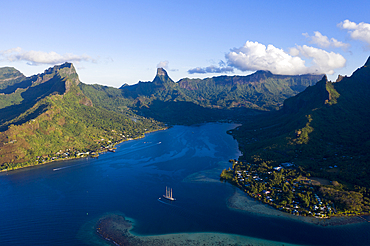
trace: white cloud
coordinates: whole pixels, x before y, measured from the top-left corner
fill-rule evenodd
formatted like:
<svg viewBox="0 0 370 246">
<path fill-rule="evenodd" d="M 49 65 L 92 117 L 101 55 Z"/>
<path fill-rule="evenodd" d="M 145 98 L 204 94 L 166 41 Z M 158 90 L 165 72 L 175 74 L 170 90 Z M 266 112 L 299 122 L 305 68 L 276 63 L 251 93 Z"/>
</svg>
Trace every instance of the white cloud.
<svg viewBox="0 0 370 246">
<path fill-rule="evenodd" d="M 202 74 L 209 73 L 231 73 L 235 70 L 233 68 L 228 66 L 224 67 L 221 66 L 219 67 L 212 65 L 207 67 L 201 68 L 202 67 L 197 67 L 193 69 L 188 70 L 188 73 L 191 74 L 198 73 Z"/>
<path fill-rule="evenodd" d="M 286 52 L 271 45 L 266 46 L 257 42 L 248 41 L 241 47 L 232 49 L 226 56 L 229 65 L 243 71 L 268 70 L 276 74 L 300 74 L 305 73 L 306 69 L 305 65 L 305 61 L 298 57 L 294 57 L 286 53 Z"/>
<path fill-rule="evenodd" d="M 157 64 L 157 68 L 161 68 L 168 69 L 168 67 L 169 61 L 161 61 L 161 62 Z"/>
<path fill-rule="evenodd" d="M 334 38 L 329 39 L 328 37 L 321 34 L 320 32 L 316 31 L 314 32 L 314 36 L 309 36 L 308 33 L 303 33 L 302 35 L 306 37 L 311 39 L 310 43 L 316 44 L 320 47 L 325 48 L 330 47 L 341 48 L 345 49 L 349 47 L 349 44 L 341 42 Z"/>
<path fill-rule="evenodd" d="M 174 72 L 174 71 L 178 71 L 178 69 L 170 69 L 169 66 L 169 61 L 165 60 L 167 61 L 162 61 L 157 64 L 157 68 L 164 68 L 166 70 Z"/>
<path fill-rule="evenodd" d="M 341 55 L 337 53 L 332 52 L 328 52 L 324 50 L 312 47 L 305 45 L 301 46 L 297 46 L 296 48 L 293 48 L 293 54 L 297 54 L 297 50 L 299 55 L 305 57 L 312 58 L 312 66 L 307 67 L 307 73 L 314 73 L 319 74 L 317 73 L 333 74 L 335 69 L 344 67 L 346 63 L 346 59 Z"/>
<path fill-rule="evenodd" d="M 26 61 L 30 65 L 37 65 L 46 64 L 53 65 L 62 63 L 67 62 L 73 62 L 90 61 L 94 62 L 96 61 L 87 55 L 77 55 L 68 53 L 61 55 L 53 51 L 49 52 L 49 53 L 41 51 L 24 51 L 22 48 L 19 47 L 11 49 L 0 51 L 0 55 L 3 59 L 11 62 L 22 61 Z"/>
<path fill-rule="evenodd" d="M 268 70 L 275 74 L 295 75 L 308 73 L 321 74 L 325 73 L 330 74 L 334 73 L 334 69 L 340 68 L 344 66 L 346 62 L 345 58 L 339 54 L 308 46 L 297 46 L 291 49 L 289 54 L 283 50 L 270 45 L 266 46 L 257 42 L 248 41 L 241 47 L 232 49 L 226 56 L 229 65 L 243 71 Z M 302 58 L 308 58 L 311 62 L 311 66 L 306 66 L 306 60 Z"/>
<path fill-rule="evenodd" d="M 191 69 L 188 70 L 188 73 L 190 74 L 201 73 L 199 74 L 214 73 L 232 73 L 234 72 L 234 68 L 227 65 L 227 63 L 221 60 L 218 64 L 218 66 L 212 65 L 205 67 L 198 67 Z"/>
<path fill-rule="evenodd" d="M 352 39 L 363 41 L 370 45 L 370 24 L 362 22 L 358 24 L 355 23 L 348 20 L 346 20 L 338 24 L 339 27 L 349 30 L 348 32 L 349 32 Z"/>
</svg>

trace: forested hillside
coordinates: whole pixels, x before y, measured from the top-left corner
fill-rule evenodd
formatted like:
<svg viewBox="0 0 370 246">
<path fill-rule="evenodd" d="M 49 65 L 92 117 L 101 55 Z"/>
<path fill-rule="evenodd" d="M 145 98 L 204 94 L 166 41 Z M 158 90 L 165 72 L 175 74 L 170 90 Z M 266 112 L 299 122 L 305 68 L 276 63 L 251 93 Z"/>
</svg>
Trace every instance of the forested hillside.
<svg viewBox="0 0 370 246">
<path fill-rule="evenodd" d="M 94 103 L 107 109 L 125 113 L 129 108 L 142 115 L 172 124 L 192 124 L 210 121 L 227 120 L 243 120 L 247 117 L 266 111 L 279 109 L 285 99 L 302 91 L 308 86 L 312 85 L 321 79 L 323 75 L 309 75 L 293 76 L 275 75 L 266 71 L 259 71 L 249 76 L 225 76 L 203 79 L 183 79 L 175 83 L 163 68 L 158 68 L 156 76 L 152 82 L 140 82 L 134 85 L 124 85 L 119 89 L 97 85 L 91 85 L 79 84 L 82 90 Z"/>
<path fill-rule="evenodd" d="M 4 88 L 11 86 L 20 82 L 24 79 L 26 78 L 23 74 L 14 68 L 10 67 L 2 67 L 4 68 L 0 68 L 0 88 L 1 92 Z"/>
<path fill-rule="evenodd" d="M 370 171 L 370 110 L 370 102 L 369 98 L 370 88 L 370 57 L 365 65 L 357 70 L 349 77 L 340 77 L 337 82 L 331 82 L 325 77 L 319 82 L 294 97 L 287 99 L 282 110 L 268 114 L 260 115 L 231 132 L 239 142 L 243 156 L 239 159 L 244 163 L 252 163 L 262 168 L 277 167 L 284 163 L 294 163 L 297 177 L 317 177 L 332 181 L 330 185 L 321 187 L 320 194 L 333 201 L 337 199 L 343 210 L 353 211 L 370 210 L 370 183 L 369 179 Z"/>
<path fill-rule="evenodd" d="M 120 89 L 98 85 L 89 85 L 81 83 L 72 64 L 67 63 L 48 69 L 44 73 L 28 77 L 11 68 L 0 69 L 0 170 L 10 170 L 22 167 L 41 164 L 50 161 L 94 155 L 101 151 L 112 150 L 115 143 L 142 136 L 146 132 L 165 128 L 164 123 L 177 124 L 192 124 L 204 122 L 233 120 L 244 124 L 230 132 L 238 141 L 243 154 L 238 162 L 233 161 L 233 170 L 222 172 L 222 177 L 233 182 L 257 197 L 270 181 L 264 184 L 255 183 L 247 189 L 238 180 L 241 171 L 259 172 L 261 177 L 273 172 L 275 188 L 281 183 L 282 197 L 276 206 L 285 206 L 295 198 L 289 187 L 310 177 L 321 178 L 333 182 L 322 186 L 316 192 L 327 199 L 326 205 L 335 200 L 342 212 L 349 211 L 355 213 L 370 210 L 370 185 L 368 177 L 370 173 L 370 130 L 369 96 L 370 90 L 370 59 L 350 77 L 341 77 L 334 83 L 327 80 L 326 76 L 316 75 L 289 76 L 275 75 L 262 70 L 248 76 L 223 76 L 205 79 L 183 79 L 176 83 L 170 78 L 164 69 L 158 69 L 153 82 L 140 82 L 134 85 L 124 85 Z M 300 190 L 296 197 L 308 206 L 302 213 L 313 212 L 310 200 L 313 196 L 302 195 L 306 190 Z M 276 176 L 275 168 L 280 168 L 283 162 L 290 167 Z M 331 214 L 327 209 L 325 214 Z"/>
<path fill-rule="evenodd" d="M 162 122 L 173 124 L 192 124 L 211 121 L 232 120 L 244 121 L 261 112 L 278 109 L 282 104 L 284 99 L 301 91 L 306 87 L 317 82 L 322 75 L 283 76 L 264 71 L 260 71 L 248 76 L 222 76 L 202 80 L 184 79 L 176 83 L 170 78 L 164 69 L 159 68 L 153 82 L 140 82 L 134 85 L 124 85 L 119 89 L 97 85 L 89 85 L 81 83 L 72 64 L 66 63 L 46 70 L 43 74 L 26 77 L 13 68 L 2 68 L 0 75 L 0 116 L 0 145 L 0 157 L 1 169 L 10 169 L 21 166 L 42 163 L 51 159 L 60 159 L 62 155 L 75 156 L 81 153 L 100 151 L 113 143 L 141 135 L 146 131 L 163 128 Z"/>
<path fill-rule="evenodd" d="M 0 147 L 0 170 L 9 170 L 21 167 L 40 164 L 48 161 L 85 156 L 94 152 L 103 151 L 112 147 L 114 143 L 141 136 L 148 131 L 161 129 L 163 125 L 153 120 L 132 114 L 131 117 L 101 108 L 93 106 L 91 100 L 84 95 L 78 86 L 80 82 L 72 64 L 67 63 L 48 70 L 42 74 L 24 79 L 20 84 L 25 88 L 9 90 L 10 86 L 2 90 L 10 92 L 2 96 L 6 98 L 17 92 L 20 100 L 7 107 L 0 109 L 1 118 Z"/>
<path fill-rule="evenodd" d="M 176 83 L 172 81 L 164 69 L 159 68 L 156 76 L 152 82 L 142 82 L 135 85 L 121 87 L 122 93 L 125 97 L 135 99 L 144 99 L 139 102 L 147 105 L 151 98 L 163 101 L 188 101 L 203 107 L 218 108 L 230 108 L 239 107 L 262 110 L 275 110 L 282 106 L 283 101 L 287 98 L 293 96 L 302 91 L 308 86 L 313 85 L 322 78 L 323 75 L 309 75 L 293 76 L 275 75 L 267 71 L 258 71 L 252 75 L 244 76 L 224 76 L 202 79 L 182 79 Z"/>
<path fill-rule="evenodd" d="M 241 107 L 252 108 L 262 110 L 275 110 L 280 108 L 285 99 L 295 95 L 302 91 L 307 87 L 313 85 L 323 77 L 323 75 L 303 75 L 297 76 L 275 75 L 268 71 L 258 71 L 248 76 L 223 76 L 208 78 L 202 80 L 198 79 L 181 79 L 178 83 L 183 90 L 184 94 L 196 101 L 199 105 L 206 106 L 213 105 L 211 106 L 224 108 Z"/>
</svg>

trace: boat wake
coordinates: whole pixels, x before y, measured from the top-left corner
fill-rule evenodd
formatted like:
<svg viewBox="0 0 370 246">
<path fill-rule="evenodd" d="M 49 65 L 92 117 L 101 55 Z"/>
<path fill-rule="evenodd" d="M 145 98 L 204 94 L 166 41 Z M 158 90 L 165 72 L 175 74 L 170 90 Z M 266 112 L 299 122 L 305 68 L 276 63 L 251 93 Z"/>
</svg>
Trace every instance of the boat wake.
<svg viewBox="0 0 370 246">
<path fill-rule="evenodd" d="M 163 200 L 160 198 L 159 198 L 156 200 L 162 203 L 170 206 L 178 207 L 180 207 L 173 204 L 169 201 L 167 202 Z"/>
<path fill-rule="evenodd" d="M 63 167 L 55 168 L 54 167 L 53 171 L 59 171 L 60 170 L 69 168 L 83 165 L 86 163 L 81 163 L 83 164 L 73 165 Z"/>
<path fill-rule="evenodd" d="M 54 168 L 53 171 L 56 171 L 64 169 L 71 167 L 73 166 L 68 166 L 66 167 Z"/>
</svg>

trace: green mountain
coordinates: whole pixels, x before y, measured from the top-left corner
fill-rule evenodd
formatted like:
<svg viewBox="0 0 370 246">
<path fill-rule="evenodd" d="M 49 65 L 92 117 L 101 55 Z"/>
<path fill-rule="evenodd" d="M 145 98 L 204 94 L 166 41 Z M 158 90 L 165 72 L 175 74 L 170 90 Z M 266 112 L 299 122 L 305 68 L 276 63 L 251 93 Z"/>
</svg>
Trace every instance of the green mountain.
<svg viewBox="0 0 370 246">
<path fill-rule="evenodd" d="M 3 89 L 8 88 L 12 86 L 21 82 L 26 78 L 24 75 L 14 68 L 8 67 L 3 67 L 5 68 L 0 68 L 0 109 L 9 106 L 13 104 L 19 103 L 22 99 L 20 95 L 20 90 L 16 93 L 11 89 L 7 91 Z M 10 95 L 4 95 L 6 94 L 4 93 L 8 94 Z M 9 92 L 13 92 L 14 93 L 9 93 Z"/>
<path fill-rule="evenodd" d="M 196 101 L 199 105 L 206 106 L 211 105 L 215 107 L 229 108 L 238 107 L 244 107 L 262 110 L 275 110 L 281 107 L 284 100 L 301 92 L 308 86 L 313 85 L 324 76 L 322 75 L 303 75 L 297 76 L 275 75 L 268 71 L 258 71 L 253 74 L 246 76 L 223 76 L 208 78 L 202 80 L 198 79 L 181 79 L 178 83 L 183 90 L 184 94 Z"/>
<path fill-rule="evenodd" d="M 94 106 L 89 98 L 84 95 L 79 87 L 80 82 L 77 74 L 71 62 L 48 69 L 44 73 L 23 79 L 17 83 L 10 84 L 2 89 L 2 94 L 0 98 L 0 103 L 7 102 L 9 103 L 0 109 L 1 118 L 0 123 L 0 170 L 9 170 L 22 167 L 39 164 L 52 160 L 57 160 L 65 158 L 82 157 L 82 153 L 104 151 L 108 145 L 111 149 L 114 143 L 141 136 L 146 132 L 163 128 L 161 123 L 131 113 L 129 117 L 125 115 Z M 9 102 L 11 97 L 15 94 L 19 100 Z"/>
<path fill-rule="evenodd" d="M 333 200 L 344 198 L 339 202 L 344 210 L 359 211 L 365 208 L 369 211 L 370 193 L 370 151 L 370 102 L 369 98 L 370 90 L 370 57 L 364 66 L 355 71 L 350 77 L 341 77 L 335 82 L 331 82 L 325 77 L 315 85 L 309 87 L 299 94 L 284 101 L 284 107 L 278 111 L 256 116 L 252 121 L 244 123 L 241 127 L 231 132 L 239 142 L 243 156 L 239 159 L 246 163 L 253 163 L 262 167 L 270 166 L 275 167 L 285 163 L 294 163 L 299 169 L 299 175 L 323 178 L 333 182 L 328 186 L 322 186 L 320 191 L 324 196 Z M 351 195 L 356 195 L 356 202 L 350 205 Z"/>
<path fill-rule="evenodd" d="M 190 124 L 222 120 L 242 120 L 255 115 L 259 112 L 279 108 L 285 98 L 296 94 L 307 86 L 314 84 L 321 76 L 312 75 L 292 76 L 274 75 L 263 70 L 248 76 L 222 76 L 202 80 L 190 79 L 183 79 L 175 83 L 162 68 L 157 69 L 157 74 L 152 82 L 140 82 L 134 85 L 125 85 L 118 89 L 99 85 L 88 85 L 81 83 L 71 62 L 47 69 L 43 74 L 26 77 L 13 68 L 1 68 L 0 76 L 0 169 L 9 169 L 41 163 L 51 159 L 61 158 L 61 153 L 67 150 L 71 157 L 83 152 L 100 151 L 102 147 L 133 137 L 141 136 L 145 132 L 163 127 L 160 122 L 175 124 Z"/>
<path fill-rule="evenodd" d="M 118 89 L 97 85 L 89 85 L 81 84 L 80 88 L 94 103 L 107 109 L 116 111 L 121 113 L 126 111 L 130 108 L 139 114 L 172 124 L 191 124 L 209 121 L 213 121 L 229 119 L 236 120 L 241 120 L 262 111 L 275 110 L 282 106 L 284 100 L 289 97 L 295 95 L 309 86 L 314 84 L 321 79 L 323 75 L 309 75 L 293 76 L 275 75 L 266 71 L 258 71 L 252 75 L 244 76 L 222 76 L 204 79 L 182 79 L 178 82 L 174 82 L 163 68 L 158 68 L 156 76 L 152 82 L 140 82 L 134 85 L 124 85 Z"/>
<path fill-rule="evenodd" d="M 240 134 L 254 136 L 258 143 L 257 151 L 263 150 L 265 156 L 274 152 L 273 162 L 298 161 L 309 170 L 320 173 L 320 170 L 326 170 L 331 166 L 337 165 L 342 170 L 334 174 L 350 182 L 364 182 L 370 187 L 369 181 L 366 177 L 370 174 L 370 168 L 367 164 L 370 157 L 368 150 L 370 145 L 370 102 L 368 96 L 370 92 L 370 68 L 369 59 L 364 66 L 354 72 L 352 76 L 342 78 L 337 82 L 330 82 L 325 77 L 315 85 L 309 87 L 301 93 L 285 101 L 281 111 L 260 117 L 250 124 L 239 128 Z M 349 174 L 348 163 L 356 163 L 357 172 Z M 328 177 L 331 174 L 321 174 Z M 247 142 L 240 139 L 241 142 Z"/>
<path fill-rule="evenodd" d="M 204 107 L 219 108 L 232 108 L 236 107 L 251 108 L 262 110 L 273 110 L 281 107 L 284 100 L 304 90 L 307 86 L 314 85 L 324 75 L 303 75 L 297 76 L 275 75 L 267 71 L 258 71 L 252 75 L 244 76 L 224 76 L 202 79 L 181 79 L 176 83 L 170 78 L 164 69 L 158 68 L 156 78 L 151 82 L 139 82 L 138 84 L 131 86 L 126 85 L 120 88 L 123 92 L 123 96 L 135 99 L 142 97 L 152 98 L 164 101 L 188 101 Z"/>
<path fill-rule="evenodd" d="M 169 99 L 176 98 L 176 91 L 177 87 L 175 83 L 168 75 L 166 71 L 162 68 L 158 68 L 156 76 L 152 82 L 140 82 L 134 85 L 125 85 L 120 88 L 124 96 L 132 99 L 140 97 L 148 97 L 155 96 L 163 100 Z"/>
<path fill-rule="evenodd" d="M 72 84 L 78 84 L 79 82 L 77 75 L 74 71 L 74 67 L 69 67 L 71 64 L 63 64 L 63 65 L 46 70 L 43 74 L 32 76 L 28 78 L 24 77 L 17 83 L 8 86 L 1 90 L 0 91 L 2 94 L 0 98 L 0 115 L 2 116 L 0 120 L 0 130 L 6 130 L 10 124 L 21 124 L 40 114 L 46 108 L 46 104 L 42 103 L 38 103 L 44 98 L 53 94 L 62 94 L 68 91 Z M 69 76 L 67 81 L 64 77 Z"/>
<path fill-rule="evenodd" d="M 7 87 L 18 83 L 25 79 L 25 76 L 20 72 L 14 68 L 10 67 L 2 67 L 4 68 L 0 68 L 0 90 L 2 90 Z"/>
<path fill-rule="evenodd" d="M 273 180 L 263 183 L 251 180 L 253 184 L 247 191 L 259 199 L 268 199 L 261 193 L 269 184 L 280 187 L 283 195 L 274 194 L 276 199 L 280 199 L 276 207 L 293 203 L 293 198 L 307 205 L 303 213 L 314 211 L 311 203 L 316 200 L 313 191 L 326 199 L 326 204 L 335 203 L 339 211 L 357 213 L 370 210 L 370 165 L 370 117 L 368 96 L 370 92 L 370 59 L 349 77 L 339 77 L 336 82 L 330 82 L 324 75 L 307 75 L 295 76 L 275 75 L 267 71 L 259 71 L 247 76 L 224 76 L 202 79 L 182 79 L 175 83 L 163 68 L 159 68 L 153 82 L 140 82 L 134 85 L 123 85 L 120 89 L 98 85 L 89 85 L 81 83 L 72 64 L 67 63 L 48 69 L 42 74 L 26 77 L 14 68 L 0 68 L 0 170 L 9 170 L 67 158 L 77 158 L 113 148 L 114 144 L 128 139 L 140 137 L 146 132 L 165 128 L 163 122 L 173 124 L 192 124 L 211 121 L 230 120 L 242 122 L 242 126 L 229 132 L 237 139 L 243 155 L 238 162 L 233 161 L 233 169 L 222 173 L 222 177 L 247 190 L 245 183 L 240 184 L 238 176 L 242 171 L 259 172 L 264 179 L 273 173 Z M 309 177 L 321 178 L 329 183 L 309 190 L 302 190 L 295 198 L 290 189 Z M 273 169 L 285 163 L 295 165 L 277 174 Z M 326 208 L 326 214 L 332 213 Z"/>
</svg>

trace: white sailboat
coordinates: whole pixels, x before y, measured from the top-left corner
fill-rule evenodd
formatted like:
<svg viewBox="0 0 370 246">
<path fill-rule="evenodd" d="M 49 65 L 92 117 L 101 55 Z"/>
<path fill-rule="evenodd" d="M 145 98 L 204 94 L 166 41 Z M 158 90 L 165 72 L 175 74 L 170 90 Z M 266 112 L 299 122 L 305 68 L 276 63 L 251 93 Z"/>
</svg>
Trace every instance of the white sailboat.
<svg viewBox="0 0 370 246">
<path fill-rule="evenodd" d="M 166 186 L 166 195 L 163 195 L 164 198 L 169 200 L 174 201 L 177 199 L 173 198 L 172 193 L 172 188 L 170 188 Z"/>
</svg>

